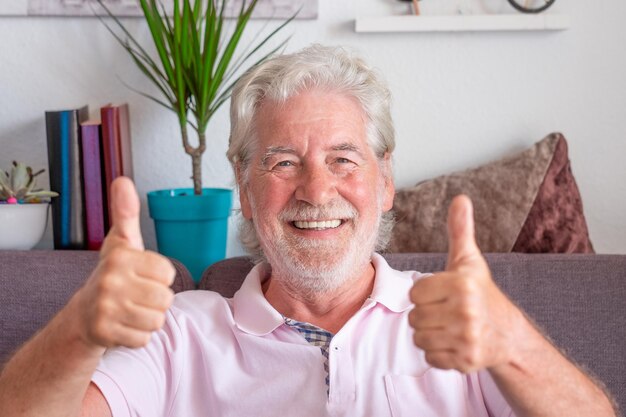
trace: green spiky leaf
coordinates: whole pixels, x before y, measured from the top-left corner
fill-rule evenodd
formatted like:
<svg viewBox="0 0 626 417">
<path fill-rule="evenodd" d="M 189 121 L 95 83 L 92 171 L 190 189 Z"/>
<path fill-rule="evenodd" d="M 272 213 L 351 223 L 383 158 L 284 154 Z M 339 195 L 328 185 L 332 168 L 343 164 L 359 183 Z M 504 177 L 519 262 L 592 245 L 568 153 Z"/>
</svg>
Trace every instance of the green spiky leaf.
<svg viewBox="0 0 626 417">
<path fill-rule="evenodd" d="M 206 131 L 210 120 L 220 106 L 227 101 L 240 72 L 244 70 L 244 65 L 251 65 L 264 61 L 284 44 L 264 54 L 260 50 L 286 26 L 295 16 L 282 23 L 268 35 L 262 38 L 257 34 L 243 52 L 239 51 L 240 43 L 258 0 L 243 0 L 238 14 L 233 25 L 225 25 L 225 9 L 230 0 L 174 0 L 174 9 L 168 16 L 160 0 L 140 0 L 141 9 L 150 32 L 157 58 L 152 58 L 124 25 L 107 7 L 102 0 L 97 0 L 107 16 L 113 20 L 112 24 L 100 18 L 114 37 L 131 57 L 140 70 L 158 89 L 163 97 L 159 98 L 144 92 L 139 93 L 174 112 L 179 120 L 185 151 L 195 159 L 204 152 Z M 187 138 L 188 124 L 197 132 L 199 141 L 196 147 L 190 145 Z M 194 172 L 194 188 L 198 194 L 201 178 Z"/>
</svg>

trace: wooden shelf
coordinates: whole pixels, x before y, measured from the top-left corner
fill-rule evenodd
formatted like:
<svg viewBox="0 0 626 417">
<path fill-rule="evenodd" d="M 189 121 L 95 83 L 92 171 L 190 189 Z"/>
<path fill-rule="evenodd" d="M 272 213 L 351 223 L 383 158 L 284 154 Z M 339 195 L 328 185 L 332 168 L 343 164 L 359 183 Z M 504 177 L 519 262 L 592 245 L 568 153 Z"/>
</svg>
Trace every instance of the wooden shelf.
<svg viewBox="0 0 626 417">
<path fill-rule="evenodd" d="M 569 28 L 570 22 L 569 16 L 545 13 L 535 15 L 513 14 L 483 15 L 413 16 L 408 15 L 404 16 L 368 17 L 357 18 L 355 24 L 355 32 L 444 32 L 477 31 L 545 31 L 564 30 Z"/>
</svg>

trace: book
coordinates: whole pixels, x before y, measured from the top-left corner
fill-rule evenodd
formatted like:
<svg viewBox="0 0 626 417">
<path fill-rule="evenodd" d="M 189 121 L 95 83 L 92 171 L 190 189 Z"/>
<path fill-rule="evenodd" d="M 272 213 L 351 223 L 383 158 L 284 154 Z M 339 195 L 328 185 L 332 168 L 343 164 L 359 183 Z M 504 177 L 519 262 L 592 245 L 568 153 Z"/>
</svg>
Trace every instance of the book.
<svg viewBox="0 0 626 417">
<path fill-rule="evenodd" d="M 88 106 L 76 109 L 45 112 L 50 189 L 60 193 L 57 198 L 52 199 L 53 240 L 55 249 L 83 249 L 85 245 L 85 235 L 84 230 L 85 214 L 83 202 L 83 191 L 80 128 L 80 123 L 88 119 Z"/>
<path fill-rule="evenodd" d="M 100 109 L 102 123 L 101 128 L 104 171 L 105 173 L 105 185 L 106 201 L 110 202 L 110 186 L 113 180 L 119 176 L 125 176 L 133 178 L 133 171 L 131 141 L 130 126 L 130 117 L 128 104 L 124 103 L 119 105 L 107 104 Z"/>
<path fill-rule="evenodd" d="M 100 250 L 105 236 L 108 230 L 108 214 L 105 191 L 104 189 L 105 177 L 103 169 L 102 156 L 101 123 L 97 121 L 91 120 L 81 123 L 81 141 L 83 176 L 83 183 L 85 214 L 86 249 L 91 250 Z"/>
</svg>

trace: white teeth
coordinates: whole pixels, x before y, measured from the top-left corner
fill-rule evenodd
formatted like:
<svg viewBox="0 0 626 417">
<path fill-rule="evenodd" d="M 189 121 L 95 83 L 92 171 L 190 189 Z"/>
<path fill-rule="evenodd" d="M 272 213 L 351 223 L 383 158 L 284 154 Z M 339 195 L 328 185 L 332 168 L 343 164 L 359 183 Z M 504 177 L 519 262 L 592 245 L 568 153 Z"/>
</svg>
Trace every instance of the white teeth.
<svg viewBox="0 0 626 417">
<path fill-rule="evenodd" d="M 315 229 L 320 230 L 334 228 L 338 227 L 341 223 L 341 220 L 328 220 L 326 221 L 295 221 L 294 224 L 297 228 L 302 229 Z"/>
</svg>

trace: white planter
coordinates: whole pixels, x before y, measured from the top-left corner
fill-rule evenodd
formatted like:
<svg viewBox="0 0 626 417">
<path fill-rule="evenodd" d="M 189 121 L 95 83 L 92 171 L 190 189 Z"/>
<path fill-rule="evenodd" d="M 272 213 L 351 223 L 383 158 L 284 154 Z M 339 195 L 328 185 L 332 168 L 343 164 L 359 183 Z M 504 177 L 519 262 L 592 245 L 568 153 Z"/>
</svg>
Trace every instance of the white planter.
<svg viewBox="0 0 626 417">
<path fill-rule="evenodd" d="M 0 204 L 0 250 L 28 250 L 35 246 L 41 239 L 46 228 L 49 203 L 41 203 L 37 204 Z"/>
</svg>

